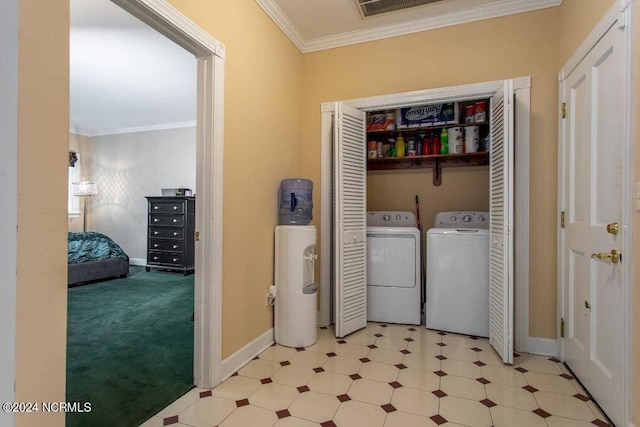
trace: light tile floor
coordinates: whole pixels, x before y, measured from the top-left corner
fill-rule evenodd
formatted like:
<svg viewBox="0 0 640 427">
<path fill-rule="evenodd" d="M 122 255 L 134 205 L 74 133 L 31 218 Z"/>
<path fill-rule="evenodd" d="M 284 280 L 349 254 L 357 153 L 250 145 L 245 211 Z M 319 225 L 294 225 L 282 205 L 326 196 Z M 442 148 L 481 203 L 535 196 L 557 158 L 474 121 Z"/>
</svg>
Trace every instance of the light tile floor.
<svg viewBox="0 0 640 427">
<path fill-rule="evenodd" d="M 435 331 L 416 326 L 369 323 L 366 328 L 343 339 L 336 339 L 332 328 L 320 328 L 317 343 L 305 349 L 296 349 L 274 345 L 213 390 L 194 389 L 144 423 L 144 427 L 168 426 L 223 427 L 281 427 L 332 426 L 403 427 L 423 426 L 568 427 L 608 426 L 606 419 L 564 365 L 554 358 L 522 354 L 516 355 L 514 366 L 504 365 L 485 339 Z"/>
</svg>

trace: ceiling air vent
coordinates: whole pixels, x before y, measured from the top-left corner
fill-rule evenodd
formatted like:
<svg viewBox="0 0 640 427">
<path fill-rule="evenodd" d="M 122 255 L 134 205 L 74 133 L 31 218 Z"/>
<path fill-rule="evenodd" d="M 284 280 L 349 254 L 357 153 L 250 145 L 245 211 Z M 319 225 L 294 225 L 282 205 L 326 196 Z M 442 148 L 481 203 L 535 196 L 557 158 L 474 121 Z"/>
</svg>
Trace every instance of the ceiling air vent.
<svg viewBox="0 0 640 427">
<path fill-rule="evenodd" d="M 387 13 L 406 9 L 429 4 L 438 2 L 443 0 L 355 0 L 363 18 L 374 16 Z"/>
</svg>

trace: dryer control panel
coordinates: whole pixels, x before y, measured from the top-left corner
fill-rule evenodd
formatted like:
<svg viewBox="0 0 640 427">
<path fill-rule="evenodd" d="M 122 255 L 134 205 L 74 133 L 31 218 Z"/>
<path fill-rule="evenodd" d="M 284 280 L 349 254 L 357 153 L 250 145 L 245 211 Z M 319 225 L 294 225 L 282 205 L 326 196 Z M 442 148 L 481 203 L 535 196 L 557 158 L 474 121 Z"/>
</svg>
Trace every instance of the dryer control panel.
<svg viewBox="0 0 640 427">
<path fill-rule="evenodd" d="M 417 227 L 417 221 L 415 216 L 412 212 L 404 211 L 371 211 L 367 213 L 367 227 Z"/>
<path fill-rule="evenodd" d="M 463 228 L 484 229 L 488 229 L 490 216 L 489 212 L 469 211 L 454 211 L 450 212 L 441 212 L 436 215 L 433 228 Z"/>
</svg>

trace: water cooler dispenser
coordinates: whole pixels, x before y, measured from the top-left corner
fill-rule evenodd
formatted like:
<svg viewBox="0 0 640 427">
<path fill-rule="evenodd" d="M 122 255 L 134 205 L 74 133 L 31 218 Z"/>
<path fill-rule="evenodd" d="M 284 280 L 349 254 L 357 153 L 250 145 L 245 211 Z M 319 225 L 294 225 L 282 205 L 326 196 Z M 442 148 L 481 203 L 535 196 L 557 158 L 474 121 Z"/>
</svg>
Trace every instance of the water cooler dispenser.
<svg viewBox="0 0 640 427">
<path fill-rule="evenodd" d="M 298 348 L 313 345 L 317 339 L 317 285 L 314 279 L 317 234 L 315 225 L 308 225 L 312 217 L 312 184 L 310 180 L 296 179 L 286 179 L 281 182 L 279 194 L 279 223 L 275 231 L 275 263 L 274 274 L 276 293 L 274 304 L 275 330 L 275 342 L 281 345 Z"/>
</svg>

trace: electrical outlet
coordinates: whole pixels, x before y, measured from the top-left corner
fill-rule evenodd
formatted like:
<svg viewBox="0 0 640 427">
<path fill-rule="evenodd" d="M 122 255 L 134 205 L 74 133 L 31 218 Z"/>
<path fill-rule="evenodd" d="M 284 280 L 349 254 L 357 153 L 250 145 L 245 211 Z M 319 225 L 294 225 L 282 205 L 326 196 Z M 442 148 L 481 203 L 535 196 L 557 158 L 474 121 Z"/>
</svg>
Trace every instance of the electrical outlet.
<svg viewBox="0 0 640 427">
<path fill-rule="evenodd" d="M 274 285 L 270 285 L 266 292 L 266 305 L 274 305 L 277 294 L 277 287 Z"/>
</svg>

